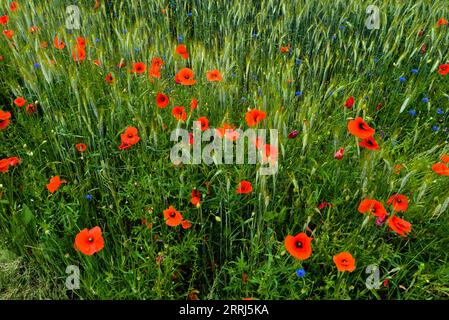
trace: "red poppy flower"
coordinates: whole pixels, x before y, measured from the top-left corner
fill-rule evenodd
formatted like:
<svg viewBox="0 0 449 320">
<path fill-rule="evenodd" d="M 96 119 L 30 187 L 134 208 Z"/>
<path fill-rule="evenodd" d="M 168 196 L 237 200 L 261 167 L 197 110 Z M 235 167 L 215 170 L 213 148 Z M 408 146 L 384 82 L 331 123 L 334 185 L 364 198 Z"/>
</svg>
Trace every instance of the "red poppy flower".
<svg viewBox="0 0 449 320">
<path fill-rule="evenodd" d="M 198 190 L 194 189 L 193 191 L 192 189 L 191 198 L 191 203 L 195 206 L 199 207 L 200 205 L 200 192 Z"/>
<path fill-rule="evenodd" d="M 338 254 L 333 257 L 333 260 L 338 270 L 338 271 L 345 272 L 343 271 L 353 272 L 356 268 L 355 264 L 355 260 L 351 254 L 347 252 L 343 252 Z"/>
<path fill-rule="evenodd" d="M 93 62 L 96 66 L 101 67 L 101 61 L 97 59 L 96 59 L 94 60 L 93 61 Z"/>
<path fill-rule="evenodd" d="M 449 163 L 449 155 L 445 154 L 441 156 L 441 161 L 444 163 Z"/>
<path fill-rule="evenodd" d="M 28 104 L 26 107 L 26 113 L 29 115 L 33 114 L 37 111 L 37 107 L 33 104 Z"/>
<path fill-rule="evenodd" d="M 377 143 L 374 139 L 373 137 L 369 137 L 364 139 L 359 143 L 359 146 L 372 150 L 376 150 L 380 149 L 378 144 Z"/>
<path fill-rule="evenodd" d="M 441 175 L 445 176 L 449 176 L 449 167 L 444 163 L 437 163 L 432 166 L 432 170 L 438 174 Z"/>
<path fill-rule="evenodd" d="M 189 86 L 192 85 L 196 83 L 196 80 L 194 80 L 194 74 L 192 70 L 188 68 L 183 68 L 175 75 L 175 79 L 176 83 L 183 85 Z"/>
<path fill-rule="evenodd" d="M 185 108 L 182 106 L 175 106 L 172 110 L 172 115 L 179 121 L 185 121 L 187 116 L 186 111 L 185 113 Z"/>
<path fill-rule="evenodd" d="M 318 205 L 318 209 L 321 210 L 328 206 L 329 207 L 333 208 L 333 207 L 332 203 L 327 202 L 323 202 Z"/>
<path fill-rule="evenodd" d="M 236 141 L 238 138 L 240 134 L 237 130 L 236 132 L 234 125 L 230 125 L 224 122 L 221 128 L 217 128 L 215 129 L 217 134 L 222 138 L 226 137 L 228 139 L 231 141 Z"/>
<path fill-rule="evenodd" d="M 215 70 L 217 69 L 210 71 L 206 73 L 206 77 L 208 81 L 213 82 L 218 82 L 222 81 L 222 78 L 220 73 L 219 70 Z"/>
<path fill-rule="evenodd" d="M 252 142 L 255 146 L 257 150 L 259 150 L 263 148 L 264 144 L 264 140 L 260 136 L 258 137 L 253 141 Z"/>
<path fill-rule="evenodd" d="M 358 208 L 359 212 L 364 214 L 366 213 L 370 213 L 375 216 L 379 217 L 383 217 L 386 213 L 386 211 L 383 205 L 379 201 L 371 199 L 363 199 Z"/>
<path fill-rule="evenodd" d="M 447 23 L 448 23 L 446 19 L 442 18 L 438 20 L 438 27 L 441 27 L 443 25 L 447 25 Z"/>
<path fill-rule="evenodd" d="M 125 131 L 125 133 L 121 134 L 121 144 L 119 147 L 120 150 L 123 150 L 131 148 L 134 145 L 140 141 L 140 137 L 138 135 L 138 129 L 134 127 L 127 127 Z"/>
<path fill-rule="evenodd" d="M 393 216 L 388 219 L 388 224 L 391 229 L 396 232 L 400 235 L 405 237 L 407 233 L 411 232 L 411 228 L 412 224 L 396 216 Z"/>
<path fill-rule="evenodd" d="M 344 105 L 347 108 L 351 109 L 353 107 L 354 103 L 354 97 L 352 96 L 350 96 L 346 101 Z"/>
<path fill-rule="evenodd" d="M 133 63 L 133 67 L 132 68 L 131 73 L 143 74 L 146 70 L 146 66 L 145 63 L 141 62 L 136 62 L 138 63 Z"/>
<path fill-rule="evenodd" d="M 169 207 L 169 208 L 163 211 L 163 214 L 166 221 L 166 225 L 174 227 L 177 226 L 182 223 L 183 219 L 182 215 L 172 206 Z"/>
<path fill-rule="evenodd" d="M 193 98 L 191 99 L 190 110 L 192 111 L 196 109 L 197 109 L 198 103 L 199 102 L 195 99 Z"/>
<path fill-rule="evenodd" d="M 74 61 L 76 62 L 80 62 L 85 60 L 86 56 L 86 51 L 83 49 L 85 48 L 79 47 L 77 46 L 76 48 L 72 50 L 72 56 Z"/>
<path fill-rule="evenodd" d="M 82 37 L 77 37 L 76 39 L 77 45 L 77 47 L 83 48 L 83 50 L 86 46 L 86 40 Z"/>
<path fill-rule="evenodd" d="M 14 31 L 12 30 L 4 30 L 3 33 L 8 39 L 12 40 L 13 34 L 14 36 Z"/>
<path fill-rule="evenodd" d="M 13 0 L 10 4 L 10 10 L 12 11 L 16 11 L 19 7 L 18 3 L 14 1 Z"/>
<path fill-rule="evenodd" d="M 392 204 L 395 212 L 400 212 L 400 211 L 404 212 L 407 210 L 408 206 L 408 198 L 404 195 L 398 194 L 394 194 L 387 200 L 387 204 L 390 205 Z"/>
<path fill-rule="evenodd" d="M 5 129 L 9 126 L 10 122 L 11 114 L 10 112 L 4 112 L 4 111 L 0 109 L 0 130 L 4 130 Z"/>
<path fill-rule="evenodd" d="M 159 93 L 158 92 L 156 99 L 156 103 L 159 108 L 164 108 L 168 106 L 169 102 L 169 98 L 165 94 Z"/>
<path fill-rule="evenodd" d="M 344 154 L 344 148 L 340 148 L 336 153 L 335 151 L 334 157 L 335 159 L 340 160 L 343 158 Z"/>
<path fill-rule="evenodd" d="M 8 172 L 9 168 L 9 163 L 8 159 L 1 159 L 0 162 L 0 172 L 4 173 Z"/>
<path fill-rule="evenodd" d="M 51 178 L 49 183 L 46 186 L 48 190 L 52 193 L 53 193 L 58 190 L 62 183 L 67 183 L 67 181 L 65 180 L 61 180 L 59 176 L 55 176 Z"/>
<path fill-rule="evenodd" d="M 8 159 L 10 167 L 11 166 L 15 166 L 19 164 L 20 163 L 20 159 L 17 157 L 9 157 Z"/>
<path fill-rule="evenodd" d="M 157 78 L 161 78 L 161 74 L 159 68 L 157 67 L 151 67 L 149 73 L 150 77 Z"/>
<path fill-rule="evenodd" d="M 102 236 L 102 231 L 100 227 L 96 226 L 89 230 L 86 228 L 79 232 L 75 238 L 74 246 L 75 250 L 79 251 L 84 254 L 90 256 L 100 251 L 104 248 L 104 240 Z"/>
<path fill-rule="evenodd" d="M 19 97 L 14 100 L 14 104 L 19 107 L 21 107 L 25 105 L 26 101 L 23 97 Z"/>
<path fill-rule="evenodd" d="M 194 141 L 194 138 L 193 133 L 190 133 L 189 131 L 189 145 L 193 145 Z"/>
<path fill-rule="evenodd" d="M 164 63 L 162 59 L 160 57 L 156 57 L 152 59 L 152 67 L 162 68 L 160 67 L 162 67 Z"/>
<path fill-rule="evenodd" d="M 348 131 L 352 134 L 362 139 L 364 139 L 372 136 L 375 134 L 375 130 L 368 126 L 365 122 L 361 117 L 356 117 L 355 119 L 348 122 Z"/>
<path fill-rule="evenodd" d="M 4 16 L 0 16 L 0 24 L 5 25 L 8 23 L 9 19 L 10 18 L 6 15 L 2 15 Z"/>
<path fill-rule="evenodd" d="M 290 46 L 281 46 L 280 49 L 281 53 L 288 53 L 290 50 Z"/>
<path fill-rule="evenodd" d="M 278 157 L 278 148 L 269 144 L 265 144 L 265 145 L 262 151 L 262 157 L 261 161 L 263 164 L 269 162 L 273 164 L 277 161 Z"/>
<path fill-rule="evenodd" d="M 9 157 L 11 158 L 7 158 L 0 160 L 0 172 L 5 173 L 9 171 L 9 167 L 11 166 L 15 166 L 19 164 L 20 164 L 20 159 L 16 157 Z"/>
<path fill-rule="evenodd" d="M 187 229 L 191 227 L 192 225 L 192 223 L 191 222 L 187 220 L 183 220 L 182 223 L 182 227 L 183 229 Z"/>
<path fill-rule="evenodd" d="M 38 31 L 39 29 L 40 28 L 36 26 L 32 26 L 31 28 L 30 26 L 30 33 L 34 33 Z"/>
<path fill-rule="evenodd" d="M 181 55 L 183 59 L 188 59 L 189 56 L 188 55 L 186 46 L 182 44 L 181 44 L 179 45 L 178 45 L 176 49 L 176 53 Z"/>
<path fill-rule="evenodd" d="M 205 117 L 201 117 L 196 120 L 196 121 L 200 122 L 201 127 L 201 131 L 205 131 L 205 130 L 209 129 L 209 120 Z"/>
<path fill-rule="evenodd" d="M 247 112 L 245 116 L 246 121 L 249 127 L 250 126 L 255 126 L 259 123 L 264 119 L 266 118 L 266 113 L 260 110 L 254 109 L 252 110 Z"/>
<path fill-rule="evenodd" d="M 54 47 L 57 49 L 61 50 L 65 48 L 65 43 L 62 41 L 60 41 L 58 35 L 56 35 L 54 39 Z"/>
<path fill-rule="evenodd" d="M 304 260 L 308 259 L 311 255 L 312 251 L 311 244 L 312 238 L 307 236 L 305 233 L 300 233 L 295 236 L 288 235 L 285 239 L 285 246 L 288 252 L 295 258 L 300 260 Z"/>
<path fill-rule="evenodd" d="M 117 67 L 120 69 L 126 66 L 126 64 L 124 60 L 125 59 L 120 59 L 122 60 L 118 63 Z"/>
<path fill-rule="evenodd" d="M 449 73 L 449 64 L 441 64 L 439 67 L 437 72 L 441 75 L 443 75 L 443 76 Z"/>
<path fill-rule="evenodd" d="M 75 145 L 75 147 L 77 151 L 82 153 L 85 152 L 86 148 L 87 150 L 87 146 L 83 143 L 79 143 Z"/>
<path fill-rule="evenodd" d="M 110 72 L 106 75 L 105 80 L 105 82 L 109 84 L 112 84 L 114 80 L 114 78 L 111 72 Z"/>
<path fill-rule="evenodd" d="M 245 180 L 241 181 L 237 187 L 236 192 L 239 194 L 248 194 L 252 192 L 253 190 L 252 184 L 248 181 Z"/>
</svg>

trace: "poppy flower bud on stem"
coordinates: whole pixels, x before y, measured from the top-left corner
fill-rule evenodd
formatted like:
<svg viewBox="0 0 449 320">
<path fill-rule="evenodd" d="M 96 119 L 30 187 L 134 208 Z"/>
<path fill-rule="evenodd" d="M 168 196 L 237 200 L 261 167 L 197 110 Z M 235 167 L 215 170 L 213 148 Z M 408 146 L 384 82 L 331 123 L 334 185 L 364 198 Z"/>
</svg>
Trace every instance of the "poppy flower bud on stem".
<svg viewBox="0 0 449 320">
<path fill-rule="evenodd" d="M 294 138 L 298 135 L 298 131 L 296 130 L 294 130 L 290 132 L 288 136 L 289 139 L 293 139 Z"/>
<path fill-rule="evenodd" d="M 343 158 L 344 154 L 344 148 L 340 148 L 336 153 L 335 151 L 334 157 L 335 159 L 340 160 Z"/>
</svg>

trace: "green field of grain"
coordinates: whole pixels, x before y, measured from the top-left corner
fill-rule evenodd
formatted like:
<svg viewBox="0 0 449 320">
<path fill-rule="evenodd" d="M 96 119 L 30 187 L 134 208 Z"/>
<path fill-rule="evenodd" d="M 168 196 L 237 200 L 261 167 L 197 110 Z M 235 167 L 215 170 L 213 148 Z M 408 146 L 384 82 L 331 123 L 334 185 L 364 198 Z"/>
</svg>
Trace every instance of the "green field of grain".
<svg viewBox="0 0 449 320">
<path fill-rule="evenodd" d="M 230 299 L 279 300 L 308 299 L 447 299 L 449 295 L 449 22 L 447 1 L 269 0 L 172 0 L 82 1 L 4 0 L 0 6 L 0 299 L 152 299 L 187 300 Z M 204 155 L 206 146 L 226 140 L 231 148 L 243 140 L 245 151 L 255 148 L 260 161 L 237 163 L 238 156 L 225 149 L 230 161 L 218 161 L 218 149 L 211 153 L 214 162 L 174 161 L 171 154 L 178 141 L 171 138 L 176 130 L 191 134 L 180 144 L 192 152 L 198 142 Z M 267 140 L 244 139 L 244 132 L 266 129 Z M 261 168 L 276 164 L 276 171 L 262 175 Z M 203 127 L 195 132 L 195 125 L 199 121 Z M 213 132 L 212 139 L 200 133 Z"/>
</svg>

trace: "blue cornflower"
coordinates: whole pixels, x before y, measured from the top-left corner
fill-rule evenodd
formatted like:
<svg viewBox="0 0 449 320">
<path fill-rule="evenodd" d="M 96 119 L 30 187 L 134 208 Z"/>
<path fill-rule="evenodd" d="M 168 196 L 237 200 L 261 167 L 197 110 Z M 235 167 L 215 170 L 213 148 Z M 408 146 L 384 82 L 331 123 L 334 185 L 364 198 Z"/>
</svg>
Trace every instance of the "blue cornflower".
<svg viewBox="0 0 449 320">
<path fill-rule="evenodd" d="M 444 111 L 440 108 L 437 109 L 437 114 L 441 115 L 444 114 Z"/>
<path fill-rule="evenodd" d="M 427 97 L 423 97 L 425 98 L 422 98 L 422 102 L 427 103 L 429 102 L 429 99 Z"/>
<path fill-rule="evenodd" d="M 93 198 L 94 197 L 90 194 L 88 194 L 84 197 L 88 200 L 92 200 Z"/>
<path fill-rule="evenodd" d="M 100 38 L 96 38 L 95 41 L 97 43 L 101 41 Z"/>
<path fill-rule="evenodd" d="M 262 95 L 262 89 L 258 89 L 258 94 L 261 95 Z"/>
<path fill-rule="evenodd" d="M 412 69 L 411 72 L 415 74 L 419 73 L 418 72 L 418 69 Z"/>
<path fill-rule="evenodd" d="M 295 94 L 295 96 L 301 96 L 302 95 L 302 91 L 296 91 Z"/>
<path fill-rule="evenodd" d="M 246 100 L 245 96 L 244 98 L 243 96 L 241 99 L 242 102 L 245 102 Z"/>
<path fill-rule="evenodd" d="M 375 64 L 376 63 L 380 60 L 376 57 L 374 59 Z"/>
<path fill-rule="evenodd" d="M 123 34 L 126 34 L 127 33 L 127 29 L 124 29 L 123 32 Z"/>
<path fill-rule="evenodd" d="M 35 69 L 39 68 L 40 66 L 41 65 L 37 62 L 35 63 L 33 64 L 35 65 L 33 65 Z"/>
<path fill-rule="evenodd" d="M 416 111 L 414 109 L 410 109 L 409 112 L 410 115 L 415 116 L 416 116 Z"/>
<path fill-rule="evenodd" d="M 188 12 L 187 15 L 189 17 L 193 16 L 192 15 L 192 12 Z"/>
<path fill-rule="evenodd" d="M 255 38 L 259 35 L 254 31 L 253 31 L 252 36 L 254 38 Z"/>
<path fill-rule="evenodd" d="M 401 78 L 399 79 L 401 83 L 405 82 L 406 80 L 406 78 L 402 76 L 403 77 L 399 77 Z"/>
<path fill-rule="evenodd" d="M 335 36 L 334 34 L 331 38 L 332 40 L 336 40 L 337 38 L 336 34 Z"/>
<path fill-rule="evenodd" d="M 298 277 L 302 277 L 301 278 L 305 276 L 306 272 L 304 269 L 298 269 L 296 270 L 296 274 Z"/>
<path fill-rule="evenodd" d="M 339 25 L 339 29 L 342 30 L 346 29 L 346 27 L 341 25 L 340 27 Z"/>
<path fill-rule="evenodd" d="M 295 60 L 295 64 L 297 65 L 301 65 L 302 61 L 301 59 L 297 58 Z"/>
<path fill-rule="evenodd" d="M 182 42 L 183 40 L 183 36 L 178 36 L 177 40 L 178 38 L 178 42 Z"/>
<path fill-rule="evenodd" d="M 435 131 L 439 131 L 439 127 L 436 125 L 435 125 L 431 128 Z"/>
</svg>

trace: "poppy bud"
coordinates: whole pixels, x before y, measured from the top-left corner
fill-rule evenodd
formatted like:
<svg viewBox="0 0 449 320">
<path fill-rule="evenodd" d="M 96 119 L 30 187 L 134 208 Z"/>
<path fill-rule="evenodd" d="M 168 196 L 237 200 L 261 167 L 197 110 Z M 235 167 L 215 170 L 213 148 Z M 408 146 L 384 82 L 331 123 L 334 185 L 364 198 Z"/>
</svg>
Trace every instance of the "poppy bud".
<svg viewBox="0 0 449 320">
<path fill-rule="evenodd" d="M 351 109 L 353 107 L 354 103 L 354 97 L 352 96 L 350 97 L 349 97 L 346 101 L 344 105 L 345 107 Z"/>
<path fill-rule="evenodd" d="M 289 133 L 288 138 L 291 139 L 295 138 L 298 134 L 298 131 L 297 130 L 293 130 L 293 131 Z"/>
<path fill-rule="evenodd" d="M 335 151 L 334 157 L 335 159 L 340 160 L 343 158 L 344 154 L 344 148 L 340 148 L 336 153 Z"/>
</svg>

